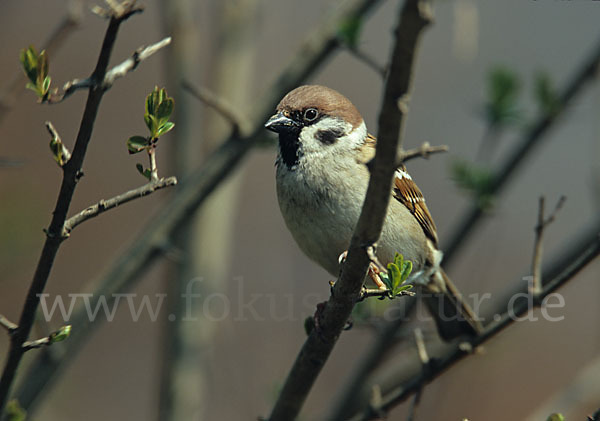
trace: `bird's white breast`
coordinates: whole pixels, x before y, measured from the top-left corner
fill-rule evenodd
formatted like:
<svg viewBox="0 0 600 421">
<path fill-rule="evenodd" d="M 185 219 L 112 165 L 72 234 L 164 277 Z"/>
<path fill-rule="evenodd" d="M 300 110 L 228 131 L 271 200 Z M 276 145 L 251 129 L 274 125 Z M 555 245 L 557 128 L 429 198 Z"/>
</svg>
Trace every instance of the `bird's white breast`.
<svg viewBox="0 0 600 421">
<path fill-rule="evenodd" d="M 304 157 L 292 171 L 284 165 L 278 165 L 276 177 L 279 205 L 285 221 L 295 240 L 306 255 L 319 264 L 335 277 L 339 272 L 338 256 L 348 249 L 354 229 L 358 220 L 366 192 L 369 177 L 367 167 L 357 163 L 353 155 L 346 157 L 342 155 L 335 160 L 311 160 Z M 425 262 L 426 238 L 421 227 L 405 206 L 391 198 L 388 213 L 377 248 L 377 255 L 382 263 L 386 264 L 393 260 L 395 252 L 401 252 L 405 258 L 413 262 L 414 273 L 422 268 Z"/>
</svg>

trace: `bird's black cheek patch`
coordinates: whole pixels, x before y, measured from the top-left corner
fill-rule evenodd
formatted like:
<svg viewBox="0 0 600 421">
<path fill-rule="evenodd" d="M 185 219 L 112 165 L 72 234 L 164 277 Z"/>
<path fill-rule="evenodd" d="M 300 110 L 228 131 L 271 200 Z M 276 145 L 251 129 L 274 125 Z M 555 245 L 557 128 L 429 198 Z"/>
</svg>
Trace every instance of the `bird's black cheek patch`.
<svg viewBox="0 0 600 421">
<path fill-rule="evenodd" d="M 326 145 L 330 145 L 335 143 L 338 139 L 344 135 L 343 131 L 339 129 L 330 129 L 326 130 L 319 130 L 316 134 L 316 138 L 322 143 Z"/>
</svg>

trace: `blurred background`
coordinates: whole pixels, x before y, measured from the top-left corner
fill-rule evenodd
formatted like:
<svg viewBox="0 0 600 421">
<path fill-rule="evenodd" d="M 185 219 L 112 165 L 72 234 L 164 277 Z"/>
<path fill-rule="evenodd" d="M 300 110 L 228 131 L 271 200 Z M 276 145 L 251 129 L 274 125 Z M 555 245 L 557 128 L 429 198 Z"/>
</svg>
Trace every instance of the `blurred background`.
<svg viewBox="0 0 600 421">
<path fill-rule="evenodd" d="M 267 416 L 305 337 L 303 322 L 328 295 L 330 276 L 302 255 L 282 221 L 276 200 L 274 180 L 275 139 L 266 131 L 264 145 L 255 148 L 209 200 L 130 290 L 138 307 L 146 295 L 154 307 L 167 295 L 155 318 L 143 310 L 137 322 L 123 299 L 111 322 L 102 322 L 77 355 L 70 358 L 35 405 L 33 419 L 234 420 Z M 134 165 L 145 158 L 127 153 L 126 138 L 146 131 L 143 119 L 145 97 L 155 85 L 164 86 L 175 100 L 175 129 L 161 140 L 158 150 L 159 175 L 185 175 L 202 164 L 231 131 L 225 120 L 181 88 L 181 80 L 210 89 L 243 116 L 251 115 L 261 94 L 268 88 L 308 34 L 343 2 L 335 0 L 277 1 L 272 0 L 170 1 L 146 0 L 144 14 L 134 16 L 122 25 L 112 57 L 113 66 L 130 56 L 134 50 L 171 34 L 174 43 L 119 80 L 104 97 L 70 214 L 144 183 Z M 435 23 L 426 30 L 418 55 L 404 145 L 413 148 L 424 142 L 449 145 L 451 153 L 409 162 L 409 170 L 424 192 L 443 246 L 473 199 L 453 181 L 452 168 L 458 160 L 475 161 L 489 123 L 484 113 L 490 72 L 500 66 L 518 77 L 517 117 L 493 140 L 497 146 L 483 163 L 493 166 L 504 158 L 538 114 L 534 92 L 536 75 L 544 71 L 555 88 L 562 89 L 600 42 L 600 9 L 592 2 L 438 0 L 435 4 Z M 563 321 L 518 322 L 486 344 L 481 354 L 465 360 L 424 389 L 417 419 L 479 420 L 540 419 L 559 411 L 569 419 L 583 419 L 600 406 L 599 261 L 595 261 L 560 291 L 566 306 L 548 312 Z M 465 293 L 501 293 L 525 283 L 522 277 L 530 273 L 538 197 L 545 194 L 549 210 L 562 194 L 568 198 L 555 223 L 545 232 L 545 264 L 564 254 L 579 235 L 597 226 L 600 210 L 600 83 L 590 82 L 500 195 L 474 236 L 462 247 L 446 270 Z M 22 90 L 1 114 L 0 135 L 0 312 L 16 322 L 35 267 L 62 177 L 49 152 L 45 120 L 51 120 L 67 146 L 72 147 L 87 95 L 80 91 L 59 105 L 37 105 L 33 92 Z M 76 13 L 79 24 L 49 58 L 54 87 L 92 73 L 107 23 L 89 12 L 92 1 L 3 1 L 0 17 L 0 90 L 7 99 L 7 87 L 20 72 L 18 51 L 32 44 L 39 48 L 68 13 Z M 94 291 L 93 282 L 101 277 L 175 193 L 167 189 L 106 213 L 78 227 L 59 252 L 46 290 L 50 298 Z M 374 133 L 383 84 L 382 76 L 346 49 L 340 49 L 307 82 L 330 86 L 351 98 Z M 370 321 L 344 333 L 306 403 L 302 419 L 324 418 L 356 362 L 377 332 L 377 323 Z M 386 0 L 364 19 L 356 47 L 383 68 L 389 53 L 399 2 Z M 415 354 L 411 330 L 406 330 L 394 351 L 394 359 Z M 65 323 L 57 311 L 50 321 L 38 324 L 33 334 L 41 336 Z M 175 298 L 187 289 L 199 295 L 188 308 Z M 406 419 L 406 403 L 392 410 L 389 419 Z M 8 335 L 0 335 L 1 358 L 8 348 Z M 423 325 L 427 338 L 436 335 L 432 324 Z M 37 350 L 26 354 L 25 366 L 36 358 Z"/>
</svg>

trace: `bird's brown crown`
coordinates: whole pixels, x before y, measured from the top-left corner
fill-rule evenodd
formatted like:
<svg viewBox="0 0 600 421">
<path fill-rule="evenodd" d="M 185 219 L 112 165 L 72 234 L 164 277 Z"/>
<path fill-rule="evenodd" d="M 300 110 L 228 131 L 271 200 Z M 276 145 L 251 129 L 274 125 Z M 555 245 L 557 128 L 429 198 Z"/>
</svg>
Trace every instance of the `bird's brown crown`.
<svg viewBox="0 0 600 421">
<path fill-rule="evenodd" d="M 280 102 L 277 107 L 278 112 L 287 112 L 302 111 L 309 108 L 316 108 L 320 114 L 340 118 L 350 123 L 354 128 L 360 125 L 363 120 L 359 112 L 348 98 L 336 91 L 327 87 L 319 85 L 303 85 L 289 92 Z"/>
</svg>

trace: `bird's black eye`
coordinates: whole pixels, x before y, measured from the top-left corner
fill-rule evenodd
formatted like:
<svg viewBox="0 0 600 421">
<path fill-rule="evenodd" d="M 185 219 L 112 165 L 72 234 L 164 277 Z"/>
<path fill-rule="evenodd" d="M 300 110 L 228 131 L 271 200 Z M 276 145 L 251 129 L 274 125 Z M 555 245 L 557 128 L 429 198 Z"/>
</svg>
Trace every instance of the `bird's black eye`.
<svg viewBox="0 0 600 421">
<path fill-rule="evenodd" d="M 303 119 L 307 122 L 311 122 L 315 120 L 318 116 L 318 110 L 314 108 L 309 108 L 305 110 L 303 114 Z"/>
</svg>

